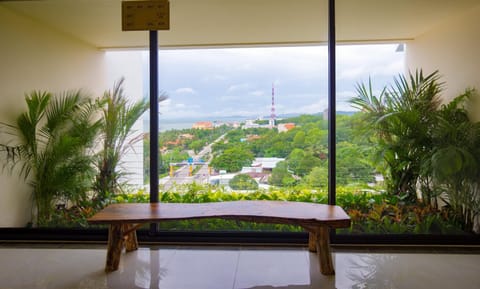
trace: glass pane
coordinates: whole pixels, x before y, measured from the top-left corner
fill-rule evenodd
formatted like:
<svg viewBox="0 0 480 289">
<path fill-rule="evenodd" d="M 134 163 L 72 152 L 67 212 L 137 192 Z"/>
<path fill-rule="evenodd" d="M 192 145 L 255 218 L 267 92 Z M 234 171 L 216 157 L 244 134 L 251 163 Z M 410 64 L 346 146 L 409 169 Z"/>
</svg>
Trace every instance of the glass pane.
<svg viewBox="0 0 480 289">
<path fill-rule="evenodd" d="M 385 180 L 385 172 L 379 157 L 379 148 L 375 132 L 368 129 L 368 123 L 365 117 L 366 113 L 363 108 L 358 106 L 357 95 L 363 91 L 367 91 L 377 95 L 391 79 L 404 71 L 404 52 L 397 49 L 403 44 L 373 44 L 368 45 L 341 45 L 337 47 L 337 90 L 336 135 L 337 140 L 336 155 L 337 168 L 336 172 L 337 192 L 337 204 L 345 209 L 352 219 L 352 227 L 338 232 L 361 233 L 387 233 L 382 229 L 383 219 L 390 218 L 389 212 L 381 212 L 376 216 L 377 210 L 387 209 L 394 205 L 388 192 Z M 390 216 L 395 219 L 395 215 Z"/>
<path fill-rule="evenodd" d="M 324 113 L 326 109 L 326 46 L 295 47 L 234 48 L 177 50 L 162 50 L 160 58 L 160 85 L 170 97 L 160 105 L 160 150 L 162 158 L 160 172 L 160 201 L 165 202 L 209 202 L 243 200 L 281 200 L 326 202 L 327 180 L 326 170 L 327 140 L 327 128 Z M 161 228 L 180 230 L 261 230 L 302 231 L 294 226 L 257 224 L 222 220 L 202 220 L 197 221 L 167 222 L 160 224 Z"/>
<path fill-rule="evenodd" d="M 446 5 L 420 6 L 403 2 L 398 5 L 379 1 L 374 7 L 352 2 L 338 2 L 337 38 L 341 41 L 354 41 L 367 44 L 378 43 L 391 43 L 382 45 L 367 45 L 350 50 L 346 47 L 338 47 L 338 102 L 351 100 L 346 109 L 356 112 L 350 116 L 339 116 L 337 154 L 338 167 L 337 180 L 350 188 L 357 186 L 343 205 L 348 210 L 353 221 L 350 233 L 359 234 L 471 234 L 477 221 L 475 216 L 479 206 L 478 173 L 479 155 L 473 144 L 478 144 L 478 129 L 474 128 L 478 112 L 464 100 L 475 95 L 468 90 L 464 99 L 465 90 L 479 82 L 474 79 L 471 36 L 477 33 L 470 23 L 478 14 L 469 3 L 450 3 Z M 363 172 L 369 172 L 368 180 L 363 180 Z M 345 139 L 342 129 L 352 134 Z M 342 204 L 340 191 L 337 196 L 337 203 Z M 342 99 L 344 92 L 349 94 Z"/>
</svg>

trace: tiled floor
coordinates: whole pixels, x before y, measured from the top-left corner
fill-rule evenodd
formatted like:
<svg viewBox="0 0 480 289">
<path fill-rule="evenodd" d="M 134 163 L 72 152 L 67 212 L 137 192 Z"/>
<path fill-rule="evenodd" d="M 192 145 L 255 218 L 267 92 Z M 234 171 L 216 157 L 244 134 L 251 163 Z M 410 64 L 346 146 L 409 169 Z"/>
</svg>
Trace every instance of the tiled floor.
<svg viewBox="0 0 480 289">
<path fill-rule="evenodd" d="M 20 288 L 25 289 L 48 288 L 135 288 L 188 289 L 234 289 L 238 288 L 259 289 L 288 288 L 297 289 L 320 288 L 389 288 L 439 288 L 480 289 L 480 254 L 474 254 L 378 253 L 365 253 L 340 251 L 334 252 L 334 261 L 336 268 L 336 276 L 324 276 L 320 274 L 316 255 L 309 252 L 304 248 L 234 247 L 188 247 L 178 246 L 142 247 L 137 251 L 122 255 L 120 270 L 109 274 L 103 273 L 106 248 L 97 246 L 78 248 L 64 246 L 60 248 L 0 245 L 0 289 Z"/>
</svg>

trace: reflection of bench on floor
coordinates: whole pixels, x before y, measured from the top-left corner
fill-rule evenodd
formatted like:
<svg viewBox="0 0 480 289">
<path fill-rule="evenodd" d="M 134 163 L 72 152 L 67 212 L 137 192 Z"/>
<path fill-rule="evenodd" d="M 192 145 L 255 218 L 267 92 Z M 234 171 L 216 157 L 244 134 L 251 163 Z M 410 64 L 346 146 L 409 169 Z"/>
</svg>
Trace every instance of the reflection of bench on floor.
<svg viewBox="0 0 480 289">
<path fill-rule="evenodd" d="M 100 211 L 87 221 L 92 224 L 110 224 L 106 265 L 105 271 L 110 272 L 118 269 L 121 253 L 124 246 L 127 252 L 138 249 L 136 229 L 146 223 L 170 220 L 198 219 L 203 218 L 215 218 L 230 219 L 263 223 L 289 224 L 301 226 L 309 233 L 309 250 L 318 254 L 322 274 L 334 275 L 330 245 L 329 229 L 348 227 L 350 223 L 350 219 L 343 209 L 337 206 L 298 202 L 270 201 L 235 201 L 231 202 L 205 203 L 188 204 L 184 203 L 159 203 L 155 204 L 145 203 L 112 204 Z"/>
</svg>

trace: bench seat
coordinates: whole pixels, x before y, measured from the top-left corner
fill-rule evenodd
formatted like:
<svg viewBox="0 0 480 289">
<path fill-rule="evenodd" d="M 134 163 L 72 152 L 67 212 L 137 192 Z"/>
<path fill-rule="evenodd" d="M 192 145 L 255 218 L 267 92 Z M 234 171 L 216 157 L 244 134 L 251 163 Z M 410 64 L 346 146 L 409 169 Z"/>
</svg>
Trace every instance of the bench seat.
<svg viewBox="0 0 480 289">
<path fill-rule="evenodd" d="M 106 265 L 105 271 L 110 272 L 118 269 L 121 253 L 125 246 L 127 252 L 138 249 L 136 229 L 146 223 L 152 223 L 171 220 L 214 218 L 230 219 L 262 223 L 289 224 L 301 226 L 309 233 L 309 250 L 318 254 L 322 274 L 329 275 L 334 274 L 330 246 L 329 229 L 350 227 L 350 218 L 341 207 L 319 204 L 300 202 L 274 201 L 233 201 L 229 202 L 201 203 L 137 203 L 111 204 L 87 220 L 91 224 L 110 224 Z"/>
</svg>

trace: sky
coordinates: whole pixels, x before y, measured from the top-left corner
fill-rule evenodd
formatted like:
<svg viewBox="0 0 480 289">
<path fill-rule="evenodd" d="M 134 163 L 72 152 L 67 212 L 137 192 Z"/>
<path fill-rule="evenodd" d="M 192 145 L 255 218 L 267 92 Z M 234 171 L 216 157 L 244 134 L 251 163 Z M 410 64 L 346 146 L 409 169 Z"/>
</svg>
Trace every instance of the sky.
<svg viewBox="0 0 480 289">
<path fill-rule="evenodd" d="M 275 89 L 275 111 L 277 115 L 290 114 L 310 114 L 322 112 L 327 108 L 327 46 L 307 46 L 301 47 L 228 48 L 159 50 L 159 68 L 160 90 L 168 95 L 168 99 L 160 104 L 161 118 L 168 119 L 188 118 L 203 119 L 212 119 L 230 116 L 240 116 L 254 118 L 270 115 L 271 107 L 272 85 Z M 352 111 L 348 101 L 355 93 L 355 86 L 361 82 L 367 82 L 370 76 L 376 89 L 380 89 L 385 85 L 392 83 L 394 77 L 404 72 L 404 52 L 396 52 L 398 44 L 386 44 L 382 45 L 351 45 L 337 46 L 337 111 Z M 148 52 L 141 52 L 144 63 L 144 77 L 148 77 Z"/>
</svg>

